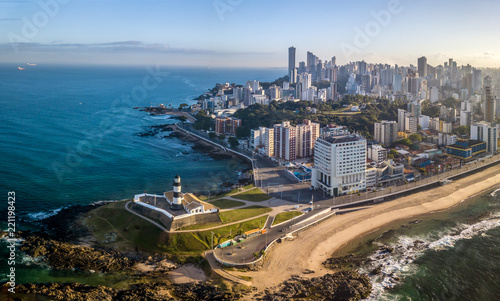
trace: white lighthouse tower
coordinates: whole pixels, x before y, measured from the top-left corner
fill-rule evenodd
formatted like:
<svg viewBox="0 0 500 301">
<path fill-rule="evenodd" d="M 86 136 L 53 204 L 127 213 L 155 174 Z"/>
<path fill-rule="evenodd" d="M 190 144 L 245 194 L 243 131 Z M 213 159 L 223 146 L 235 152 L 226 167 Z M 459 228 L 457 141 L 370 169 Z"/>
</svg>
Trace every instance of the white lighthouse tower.
<svg viewBox="0 0 500 301">
<path fill-rule="evenodd" d="M 172 210 L 179 210 L 183 209 L 182 201 L 181 184 L 181 180 L 179 175 L 176 175 L 174 179 L 173 186 L 173 199 L 171 207 Z"/>
</svg>

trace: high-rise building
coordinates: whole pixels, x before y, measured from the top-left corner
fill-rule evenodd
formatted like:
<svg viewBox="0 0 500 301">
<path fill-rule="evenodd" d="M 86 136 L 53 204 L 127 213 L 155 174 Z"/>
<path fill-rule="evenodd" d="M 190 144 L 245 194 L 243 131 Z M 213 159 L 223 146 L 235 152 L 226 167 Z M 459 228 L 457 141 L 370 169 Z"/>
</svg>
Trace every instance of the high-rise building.
<svg viewBox="0 0 500 301">
<path fill-rule="evenodd" d="M 374 123 L 374 139 L 379 142 L 386 146 L 388 146 L 397 141 L 398 137 L 398 124 L 394 121 L 389 121 L 383 120 L 382 122 Z"/>
<path fill-rule="evenodd" d="M 352 135 L 345 135 L 343 136 L 330 136 L 319 138 L 316 142 L 314 157 L 314 167 L 312 173 L 311 185 L 316 189 L 320 189 L 330 196 L 349 194 L 356 193 L 366 188 L 366 140 L 360 136 Z"/>
<path fill-rule="evenodd" d="M 418 72 L 420 77 L 426 77 L 427 75 L 427 60 L 425 56 L 423 56 L 418 59 Z"/>
<path fill-rule="evenodd" d="M 274 125 L 274 155 L 277 157 L 286 161 L 292 161 L 298 158 L 312 157 L 316 140 L 319 136 L 320 132 L 320 124 L 311 122 L 310 120 L 304 120 L 303 123 L 296 126 L 291 126 L 289 121 L 287 121 Z"/>
<path fill-rule="evenodd" d="M 363 59 L 363 61 L 358 62 L 358 70 L 360 75 L 364 75 L 366 72 L 366 63 Z"/>
<path fill-rule="evenodd" d="M 285 121 L 280 124 L 274 125 L 274 155 L 278 158 L 282 159 L 286 161 L 292 161 L 296 159 L 296 139 L 297 141 L 296 132 L 296 127 L 292 126 L 289 121 Z"/>
<path fill-rule="evenodd" d="M 394 74 L 393 85 L 393 90 L 394 92 L 398 92 L 402 90 L 402 75 L 400 73 L 396 73 Z"/>
<path fill-rule="evenodd" d="M 403 131 L 405 130 L 405 118 L 407 115 L 407 111 L 403 109 L 398 109 L 398 123 L 397 121 L 398 127 L 398 131 L 402 132 Z"/>
<path fill-rule="evenodd" d="M 296 60 L 296 48 L 292 46 L 288 50 L 288 73 L 290 74 L 291 71 L 296 68 L 295 62 Z"/>
<path fill-rule="evenodd" d="M 290 82 L 290 83 L 294 84 L 297 83 L 297 70 L 299 69 L 295 68 L 293 69 L 289 72 Z"/>
<path fill-rule="evenodd" d="M 418 129 L 417 124 L 418 126 L 418 121 L 417 117 L 409 115 L 411 116 L 405 116 L 405 131 L 407 131 L 411 133 L 417 133 Z"/>
<path fill-rule="evenodd" d="M 215 120 L 215 133 L 218 135 L 226 134 L 229 135 L 236 135 L 237 128 L 241 126 L 241 119 L 239 119 L 232 117 L 217 117 Z"/>
<path fill-rule="evenodd" d="M 362 75 L 361 76 L 361 86 L 364 92 L 365 91 L 367 93 L 371 92 L 371 75 L 369 74 L 364 74 Z"/>
<path fill-rule="evenodd" d="M 490 76 L 486 76 L 484 79 L 485 101 L 485 119 L 486 121 L 491 123 L 491 122 L 495 121 L 495 112 L 496 114 L 495 106 L 495 102 L 492 93 L 492 81 Z"/>
<path fill-rule="evenodd" d="M 259 130 L 251 130 L 250 141 L 250 147 L 252 151 L 256 150 L 264 154 L 269 157 L 274 156 L 274 129 L 272 128 L 259 127 Z"/>
<path fill-rule="evenodd" d="M 495 153 L 498 148 L 498 141 L 499 135 L 497 126 L 487 122 L 483 121 L 470 126 L 470 136 L 471 140 L 477 140 L 486 142 L 486 151 L 489 153 Z"/>
<path fill-rule="evenodd" d="M 372 160 L 378 163 L 381 163 L 387 159 L 388 151 L 380 145 L 376 144 L 373 145 L 367 148 L 367 155 L 368 159 Z"/>
<path fill-rule="evenodd" d="M 304 158 L 313 156 L 314 146 L 316 141 L 319 136 L 320 132 L 320 123 L 314 123 L 309 120 L 304 120 L 302 124 L 297 125 L 297 149 L 296 147 L 297 153 L 297 158 Z"/>
</svg>

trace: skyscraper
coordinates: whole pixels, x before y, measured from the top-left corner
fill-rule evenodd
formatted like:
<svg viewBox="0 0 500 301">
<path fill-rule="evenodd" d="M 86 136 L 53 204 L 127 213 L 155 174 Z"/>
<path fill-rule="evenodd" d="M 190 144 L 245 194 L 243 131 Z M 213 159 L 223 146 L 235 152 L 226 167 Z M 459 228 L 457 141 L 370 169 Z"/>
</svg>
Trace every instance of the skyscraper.
<svg viewBox="0 0 500 301">
<path fill-rule="evenodd" d="M 292 46 L 293 47 L 289 47 L 288 52 L 288 73 L 290 74 L 291 71 L 296 68 L 295 62 L 296 52 L 296 48 Z"/>
<path fill-rule="evenodd" d="M 383 144 L 384 145 L 388 146 L 397 141 L 398 133 L 398 124 L 394 121 L 389 121 L 383 120 L 382 122 L 374 123 L 374 136 L 375 140 Z"/>
<path fill-rule="evenodd" d="M 427 75 L 427 60 L 425 56 L 423 56 L 418 59 L 418 72 L 420 77 L 426 77 Z"/>
<path fill-rule="evenodd" d="M 492 123 L 495 119 L 495 103 L 492 94 L 492 81 L 490 76 L 486 76 L 484 79 L 485 101 L 485 110 L 484 114 L 485 118 L 486 121 Z"/>
</svg>

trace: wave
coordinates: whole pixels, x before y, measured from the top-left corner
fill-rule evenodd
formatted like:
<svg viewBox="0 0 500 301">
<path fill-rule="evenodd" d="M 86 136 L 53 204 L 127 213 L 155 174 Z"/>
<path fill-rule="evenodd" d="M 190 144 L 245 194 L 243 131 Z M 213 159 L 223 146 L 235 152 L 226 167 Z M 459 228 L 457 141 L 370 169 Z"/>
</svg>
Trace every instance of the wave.
<svg viewBox="0 0 500 301">
<path fill-rule="evenodd" d="M 52 216 L 56 215 L 63 209 L 68 207 L 66 206 L 64 206 L 62 207 L 47 211 L 44 211 L 32 213 L 28 213 L 27 216 L 29 220 L 34 221 L 40 221 Z"/>
<path fill-rule="evenodd" d="M 413 237 L 403 236 L 399 237 L 398 242 L 387 246 L 383 246 L 374 254 L 369 257 L 369 263 L 365 266 L 361 268 L 361 272 L 368 273 L 372 283 L 372 293 L 367 300 L 389 300 L 390 297 L 382 296 L 384 292 L 393 288 L 400 284 L 404 278 L 417 272 L 419 267 L 413 262 L 427 251 L 430 250 L 438 252 L 444 250 L 454 247 L 459 240 L 466 239 L 470 239 L 478 235 L 482 235 L 487 231 L 495 228 L 500 227 L 500 212 L 492 213 L 488 218 L 473 224 L 463 224 L 439 233 L 439 239 L 422 236 Z"/>
</svg>

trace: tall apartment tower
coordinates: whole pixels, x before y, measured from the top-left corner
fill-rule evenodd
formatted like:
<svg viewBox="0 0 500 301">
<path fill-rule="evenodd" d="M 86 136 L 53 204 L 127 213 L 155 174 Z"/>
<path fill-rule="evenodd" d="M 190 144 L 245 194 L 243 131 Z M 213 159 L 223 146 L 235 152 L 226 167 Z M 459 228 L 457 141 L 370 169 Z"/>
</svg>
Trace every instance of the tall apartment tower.
<svg viewBox="0 0 500 301">
<path fill-rule="evenodd" d="M 296 48 L 292 46 L 293 47 L 289 47 L 288 52 L 288 73 L 290 74 L 291 71 L 296 68 L 295 62 L 296 60 Z"/>
<path fill-rule="evenodd" d="M 427 60 L 425 56 L 423 56 L 418 59 L 418 69 L 419 77 L 426 77 L 428 73 L 427 68 Z"/>
<path fill-rule="evenodd" d="M 366 188 L 366 140 L 360 136 L 352 135 L 343 135 L 341 136 L 327 136 L 317 139 L 314 155 L 314 167 L 312 171 L 311 185 L 316 189 L 320 189 L 330 196 L 358 193 Z"/>
<path fill-rule="evenodd" d="M 483 82 L 485 93 L 485 120 L 490 123 L 495 121 L 495 103 L 494 99 L 492 95 L 492 81 L 490 76 L 486 76 L 484 79 L 484 84 Z"/>
<path fill-rule="evenodd" d="M 274 125 L 274 152 L 275 156 L 286 161 L 292 161 L 296 159 L 296 139 L 297 141 L 296 132 L 296 127 L 290 125 L 290 121 L 286 121 L 281 124 Z"/>
<path fill-rule="evenodd" d="M 388 146 L 397 141 L 398 137 L 398 124 L 394 121 L 390 121 L 383 120 L 383 121 L 378 123 L 374 123 L 374 139 L 379 142 L 386 146 Z"/>
</svg>

